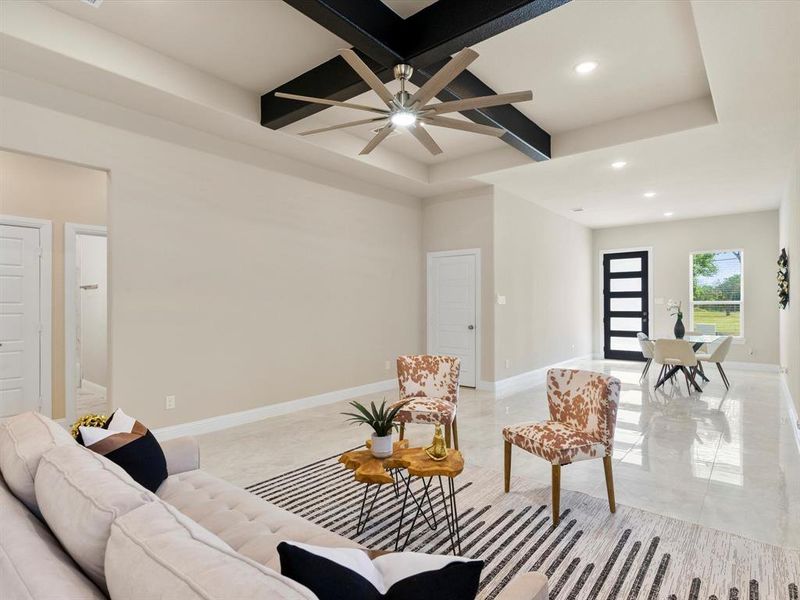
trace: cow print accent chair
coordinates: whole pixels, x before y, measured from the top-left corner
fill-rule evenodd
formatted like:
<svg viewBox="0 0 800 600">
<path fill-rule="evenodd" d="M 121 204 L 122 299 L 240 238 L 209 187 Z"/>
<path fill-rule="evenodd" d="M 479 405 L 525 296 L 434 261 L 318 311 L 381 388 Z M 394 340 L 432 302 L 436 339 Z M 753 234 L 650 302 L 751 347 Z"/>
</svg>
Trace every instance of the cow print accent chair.
<svg viewBox="0 0 800 600">
<path fill-rule="evenodd" d="M 612 467 L 613 441 L 621 386 L 620 379 L 589 371 L 562 369 L 550 369 L 547 373 L 547 396 L 550 419 L 544 422 L 524 423 L 505 427 L 502 432 L 505 442 L 505 493 L 510 491 L 511 459 L 512 445 L 538 456 L 550 462 L 552 466 L 552 498 L 553 524 L 558 525 L 560 512 L 560 481 L 561 467 L 577 461 L 598 458 L 603 458 L 608 499 L 611 512 L 615 513 L 615 505 Z"/>
<path fill-rule="evenodd" d="M 406 423 L 442 424 L 445 430 L 445 440 L 448 447 L 458 448 L 458 434 L 456 412 L 459 388 L 460 359 L 452 356 L 414 355 L 411 356 L 399 356 L 397 360 L 397 368 L 400 396 L 400 400 L 391 406 L 404 402 L 402 409 L 397 413 L 396 420 L 400 425 L 400 440 L 404 438 Z"/>
</svg>

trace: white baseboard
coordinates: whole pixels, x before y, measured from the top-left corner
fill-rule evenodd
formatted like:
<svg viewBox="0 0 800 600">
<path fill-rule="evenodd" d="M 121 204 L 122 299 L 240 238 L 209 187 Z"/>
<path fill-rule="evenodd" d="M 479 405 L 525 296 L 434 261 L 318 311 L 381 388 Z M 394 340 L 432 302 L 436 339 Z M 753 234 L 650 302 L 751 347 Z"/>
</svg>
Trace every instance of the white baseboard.
<svg viewBox="0 0 800 600">
<path fill-rule="evenodd" d="M 81 379 L 81 388 L 91 393 L 106 395 L 106 387 L 103 386 L 86 379 Z"/>
<path fill-rule="evenodd" d="M 776 364 L 751 362 L 729 361 L 722 362 L 724 369 L 734 369 L 752 371 L 757 371 L 775 373 L 780 373 L 780 366 Z"/>
<path fill-rule="evenodd" d="M 494 392 L 498 398 L 503 397 L 534 386 L 545 383 L 547 370 L 551 368 L 556 368 L 566 366 L 575 361 L 580 360 L 593 359 L 593 354 L 587 354 L 578 356 L 560 362 L 529 371 L 507 378 L 491 382 L 481 381 L 479 384 L 479 389 Z"/>
<path fill-rule="evenodd" d="M 266 418 L 333 403 L 369 394 L 397 389 L 397 379 L 389 379 L 368 384 L 334 391 L 243 411 L 221 415 L 196 421 L 154 429 L 153 433 L 160 441 L 190 435 L 198 435 L 245 424 L 261 420 Z"/>
</svg>

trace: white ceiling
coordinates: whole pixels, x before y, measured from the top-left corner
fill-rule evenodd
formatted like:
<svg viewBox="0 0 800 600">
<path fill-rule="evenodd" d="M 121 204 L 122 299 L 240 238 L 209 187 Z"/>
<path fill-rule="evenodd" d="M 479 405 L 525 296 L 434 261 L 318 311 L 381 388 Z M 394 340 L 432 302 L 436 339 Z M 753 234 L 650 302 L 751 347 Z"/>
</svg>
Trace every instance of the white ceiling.
<svg viewBox="0 0 800 600">
<path fill-rule="evenodd" d="M 344 43 L 279 0 L 106 0 L 97 10 L 78 0 L 48 0 L 43 4 L 2 0 L 0 66 L 10 72 L 129 109 L 117 126 L 134 128 L 133 110 L 230 140 L 279 153 L 423 197 L 492 183 L 592 227 L 658 220 L 669 210 L 677 218 L 776 208 L 792 153 L 800 141 L 800 2 L 745 0 L 649 0 L 645 2 L 576 0 L 475 46 L 481 57 L 469 68 L 499 93 L 532 88 L 535 101 L 517 106 L 553 134 L 554 160 L 537 164 L 493 137 L 429 128 L 445 153 L 433 158 L 409 134 L 392 136 L 367 157 L 357 156 L 371 134 L 368 126 L 302 138 L 298 131 L 364 118 L 360 112 L 330 108 L 276 133 L 258 125 L 258 102 L 260 94 L 331 58 Z M 91 103 L 49 93 L 27 91 L 34 87 L 15 79 L 15 96 L 77 112 Z M 430 0 L 383 0 L 404 18 L 430 4 Z M 582 60 L 596 60 L 601 66 L 588 77 L 576 76 L 572 67 Z M 611 171 L 609 163 L 622 157 L 630 164 L 623 171 Z M 354 101 L 381 106 L 371 92 Z M 114 125 L 114 111 L 103 109 L 101 116 Z M 652 201 L 640 197 L 648 189 L 659 193 Z M 160 135 L 165 128 L 151 127 L 149 135 Z"/>
<path fill-rule="evenodd" d="M 520 104 L 518 108 L 552 135 L 709 95 L 709 89 L 689 3 L 672 0 L 649 0 L 645 2 L 605 2 L 574 0 L 561 7 L 474 46 L 481 56 L 469 69 L 496 91 L 534 90 L 534 101 Z M 600 64 L 592 74 L 580 76 L 572 68 L 583 61 L 595 61 Z"/>
<path fill-rule="evenodd" d="M 715 1 L 693 3 L 692 8 L 719 119 L 718 124 L 565 156 L 544 163 L 525 165 L 481 177 L 483 181 L 492 183 L 586 225 L 594 227 L 772 209 L 778 208 L 796 148 L 800 145 L 800 2 L 748 2 L 726 3 Z M 623 159 L 629 164 L 622 170 L 611 169 L 610 163 Z M 652 200 L 643 197 L 648 190 L 658 193 Z M 584 212 L 570 212 L 574 208 L 584 208 Z"/>
<path fill-rule="evenodd" d="M 261 94 L 274 88 L 333 57 L 338 49 L 350 46 L 282 1 L 265 0 L 106 0 L 97 9 L 79 0 L 43 0 L 46 4 L 60 11 L 109 31 L 245 89 Z"/>
</svg>

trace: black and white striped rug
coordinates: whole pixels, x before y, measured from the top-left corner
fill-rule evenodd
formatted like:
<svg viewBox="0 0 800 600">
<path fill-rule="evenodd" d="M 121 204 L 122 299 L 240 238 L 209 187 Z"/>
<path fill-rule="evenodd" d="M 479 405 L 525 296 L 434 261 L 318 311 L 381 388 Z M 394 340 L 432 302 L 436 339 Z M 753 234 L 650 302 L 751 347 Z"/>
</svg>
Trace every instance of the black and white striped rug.
<svg viewBox="0 0 800 600">
<path fill-rule="evenodd" d="M 554 528 L 550 520 L 549 489 L 517 477 L 512 480 L 512 494 L 503 494 L 501 473 L 470 466 L 455 480 L 463 555 L 485 561 L 479 599 L 492 600 L 517 573 L 538 569 L 549 577 L 550 599 L 654 600 L 658 599 L 723 600 L 799 600 L 800 550 L 773 546 L 675 519 L 620 505 L 612 516 L 605 500 L 576 492 L 562 491 L 560 525 Z M 247 487 L 252 493 L 371 549 L 393 550 L 401 500 L 395 497 L 393 486 L 382 486 L 365 531 L 357 536 L 356 525 L 359 508 L 364 496 L 364 485 L 354 481 L 353 474 L 337 462 L 338 455 Z M 416 523 L 406 550 L 441 554 L 451 550 L 446 527 L 441 519 L 437 530 L 430 530 L 423 521 Z M 408 533 L 409 519 L 404 520 L 402 535 Z"/>
</svg>

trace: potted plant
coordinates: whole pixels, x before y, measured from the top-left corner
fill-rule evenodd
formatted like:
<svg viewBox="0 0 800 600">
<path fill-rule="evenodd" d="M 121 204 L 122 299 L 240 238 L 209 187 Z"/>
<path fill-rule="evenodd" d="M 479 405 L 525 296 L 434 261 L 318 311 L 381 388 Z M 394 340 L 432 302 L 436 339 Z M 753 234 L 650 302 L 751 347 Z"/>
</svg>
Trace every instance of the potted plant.
<svg viewBox="0 0 800 600">
<path fill-rule="evenodd" d="M 399 411 L 405 403 L 400 403 L 387 410 L 385 398 L 380 407 L 376 407 L 375 402 L 370 402 L 369 408 L 354 400 L 348 403 L 356 409 L 358 413 L 349 412 L 341 413 L 350 417 L 348 421 L 359 425 L 367 423 L 373 430 L 371 438 L 371 453 L 377 458 L 385 458 L 391 456 L 393 452 L 392 434 L 396 426 L 393 421 Z"/>
<path fill-rule="evenodd" d="M 670 299 L 667 303 L 666 307 L 670 314 L 672 316 L 676 317 L 676 322 L 674 328 L 674 334 L 676 339 L 683 339 L 685 332 L 685 328 L 682 320 L 683 316 L 682 309 L 682 302 Z"/>
</svg>

